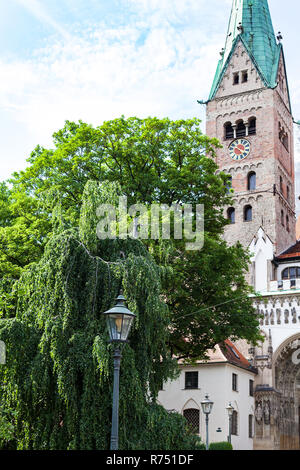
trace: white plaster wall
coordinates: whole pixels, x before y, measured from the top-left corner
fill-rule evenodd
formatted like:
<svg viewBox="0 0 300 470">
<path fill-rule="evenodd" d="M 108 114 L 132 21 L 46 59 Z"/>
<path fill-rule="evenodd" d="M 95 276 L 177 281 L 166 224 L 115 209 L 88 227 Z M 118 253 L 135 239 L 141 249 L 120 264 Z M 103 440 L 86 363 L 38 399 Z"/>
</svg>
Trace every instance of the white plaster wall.
<svg viewBox="0 0 300 470">
<path fill-rule="evenodd" d="M 168 410 L 175 410 L 183 415 L 183 409 L 190 408 L 200 408 L 200 435 L 204 443 L 206 439 L 205 417 L 202 412 L 201 403 L 207 393 L 214 404 L 212 412 L 209 419 L 209 438 L 210 442 L 218 442 L 227 440 L 229 425 L 228 414 L 226 408 L 230 401 L 239 414 L 238 436 L 232 436 L 232 443 L 235 450 L 253 450 L 253 439 L 249 439 L 248 434 L 248 420 L 249 414 L 254 414 L 254 398 L 249 396 L 249 380 L 255 378 L 254 374 L 245 370 L 227 363 L 221 364 L 209 364 L 199 365 L 192 367 L 185 366 L 181 367 L 182 371 L 179 378 L 175 381 L 164 384 L 164 390 L 159 393 L 158 402 Z M 199 390 L 185 390 L 185 372 L 197 370 L 199 373 Z M 238 392 L 232 391 L 232 373 L 238 374 Z M 219 427 L 223 430 L 220 434 L 216 432 Z"/>
</svg>

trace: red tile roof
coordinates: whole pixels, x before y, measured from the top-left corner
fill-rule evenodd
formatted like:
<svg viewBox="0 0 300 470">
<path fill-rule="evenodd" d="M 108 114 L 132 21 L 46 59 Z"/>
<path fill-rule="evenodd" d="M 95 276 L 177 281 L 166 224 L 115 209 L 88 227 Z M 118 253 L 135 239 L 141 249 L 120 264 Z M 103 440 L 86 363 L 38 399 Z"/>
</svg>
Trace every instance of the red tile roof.
<svg viewBox="0 0 300 470">
<path fill-rule="evenodd" d="M 251 364 L 235 346 L 230 340 L 225 340 L 224 344 L 220 344 L 220 347 L 224 355 L 229 362 L 241 367 L 248 369 L 252 368 L 251 367 Z"/>
<path fill-rule="evenodd" d="M 299 257 L 300 259 L 300 240 L 298 241 L 284 252 L 276 257 L 276 258 L 280 260 L 282 259 L 286 259 Z"/>
</svg>

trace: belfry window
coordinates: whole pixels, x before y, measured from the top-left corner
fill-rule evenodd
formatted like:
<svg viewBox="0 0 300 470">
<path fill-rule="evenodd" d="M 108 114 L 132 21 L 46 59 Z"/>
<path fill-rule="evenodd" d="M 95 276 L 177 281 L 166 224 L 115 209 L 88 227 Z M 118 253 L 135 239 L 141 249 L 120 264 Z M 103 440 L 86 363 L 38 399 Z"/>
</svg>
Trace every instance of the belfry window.
<svg viewBox="0 0 300 470">
<path fill-rule="evenodd" d="M 296 279 L 300 279 L 300 267 L 293 267 L 289 268 L 286 268 L 282 273 L 282 280 L 286 280 L 291 279 L 291 280 Z"/>
<path fill-rule="evenodd" d="M 244 121 L 240 121 L 237 125 L 237 138 L 244 137 L 246 136 L 246 127 L 244 123 L 242 122 Z"/>
<path fill-rule="evenodd" d="M 256 173 L 254 172 L 250 172 L 248 175 L 248 188 L 246 189 L 251 190 L 255 190 L 256 188 Z"/>
<path fill-rule="evenodd" d="M 248 134 L 251 135 L 255 135 L 256 133 L 256 118 L 251 118 L 249 121 Z"/>
<path fill-rule="evenodd" d="M 227 217 L 231 224 L 235 224 L 235 209 L 232 207 L 228 209 L 227 213 Z"/>
<path fill-rule="evenodd" d="M 244 220 L 245 222 L 249 222 L 252 221 L 253 215 L 252 210 L 252 206 L 248 205 L 247 205 L 244 210 Z"/>
<path fill-rule="evenodd" d="M 234 131 L 231 123 L 226 123 L 224 127 L 225 129 L 225 139 L 233 139 L 234 137 Z"/>
</svg>

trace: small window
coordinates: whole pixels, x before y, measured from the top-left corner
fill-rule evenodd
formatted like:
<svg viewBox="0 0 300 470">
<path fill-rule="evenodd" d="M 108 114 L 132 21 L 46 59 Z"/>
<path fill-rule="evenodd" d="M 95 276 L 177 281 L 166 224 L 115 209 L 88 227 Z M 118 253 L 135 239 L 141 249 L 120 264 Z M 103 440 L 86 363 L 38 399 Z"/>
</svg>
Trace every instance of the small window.
<svg viewBox="0 0 300 470">
<path fill-rule="evenodd" d="M 237 126 L 237 138 L 244 137 L 246 136 L 246 127 L 243 121 L 240 121 Z"/>
<path fill-rule="evenodd" d="M 237 374 L 233 373 L 232 376 L 232 390 L 234 391 L 238 391 L 238 378 Z"/>
<path fill-rule="evenodd" d="M 255 135 L 256 133 L 256 118 L 253 118 L 249 120 L 249 126 L 248 131 L 249 135 Z"/>
<path fill-rule="evenodd" d="M 284 213 L 282 209 L 281 212 L 281 225 L 284 226 L 285 225 L 284 222 Z"/>
<path fill-rule="evenodd" d="M 284 134 L 282 141 L 283 144 L 286 150 L 289 151 L 289 140 L 287 132 L 286 134 Z"/>
<path fill-rule="evenodd" d="M 249 222 L 252 221 L 253 216 L 252 211 L 252 207 L 248 205 L 248 206 L 245 207 L 244 212 L 244 220 L 245 222 Z"/>
<path fill-rule="evenodd" d="M 233 84 L 235 85 L 239 84 L 239 73 L 234 73 L 233 76 Z"/>
<path fill-rule="evenodd" d="M 234 410 L 232 415 L 232 419 L 231 434 L 237 436 L 238 434 L 238 414 L 236 410 Z"/>
<path fill-rule="evenodd" d="M 242 74 L 242 83 L 244 83 L 248 82 L 248 71 L 243 71 Z"/>
<path fill-rule="evenodd" d="M 231 224 L 235 224 L 235 209 L 233 208 L 229 208 L 227 212 L 227 217 Z"/>
<path fill-rule="evenodd" d="M 246 189 L 251 190 L 255 190 L 256 188 L 256 173 L 254 172 L 250 172 L 248 175 L 248 188 Z"/>
<path fill-rule="evenodd" d="M 233 139 L 234 137 L 234 131 L 231 123 L 226 123 L 224 127 L 225 127 L 225 139 Z"/>
<path fill-rule="evenodd" d="M 249 380 L 249 394 L 252 398 L 254 395 L 254 382 L 253 380 Z"/>
<path fill-rule="evenodd" d="M 280 177 L 280 188 L 281 194 L 283 191 L 283 179 L 281 175 Z"/>
<path fill-rule="evenodd" d="M 254 436 L 253 424 L 254 422 L 253 415 L 249 415 L 248 425 L 249 429 L 249 438 L 253 438 Z"/>
<path fill-rule="evenodd" d="M 189 427 L 193 433 L 198 434 L 199 434 L 200 430 L 200 413 L 198 409 L 187 409 L 183 411 L 183 415 L 187 421 Z"/>
<path fill-rule="evenodd" d="M 287 214 L 286 219 L 286 229 L 289 233 L 290 231 L 289 222 L 289 218 Z"/>
<path fill-rule="evenodd" d="M 289 202 L 290 198 L 290 188 L 287 184 L 287 199 Z"/>
<path fill-rule="evenodd" d="M 185 389 L 198 389 L 198 372 L 186 372 L 185 375 Z"/>
</svg>

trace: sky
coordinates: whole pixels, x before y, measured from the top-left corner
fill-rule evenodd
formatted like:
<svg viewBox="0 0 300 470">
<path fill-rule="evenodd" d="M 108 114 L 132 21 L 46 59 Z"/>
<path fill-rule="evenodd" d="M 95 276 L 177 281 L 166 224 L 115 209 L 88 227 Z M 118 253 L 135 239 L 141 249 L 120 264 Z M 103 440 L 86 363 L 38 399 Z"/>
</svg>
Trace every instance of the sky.
<svg viewBox="0 0 300 470">
<path fill-rule="evenodd" d="M 150 116 L 167 117 L 172 119 L 198 117 L 203 120 L 203 130 L 205 130 L 205 109 L 196 100 L 207 98 L 219 57 L 219 52 L 224 46 L 232 0 L 0 0 L 0 181 L 9 177 L 13 172 L 25 168 L 26 160 L 37 145 L 52 147 L 52 133 L 63 127 L 65 120 L 82 120 L 95 126 L 122 115 L 144 117 Z M 281 0 L 269 0 L 275 33 L 282 31 L 294 118 L 300 121 L 300 86 L 298 38 L 300 7 L 300 0 L 285 0 L 283 9 Z M 297 158 L 300 172 L 300 145 L 298 144 Z"/>
</svg>

